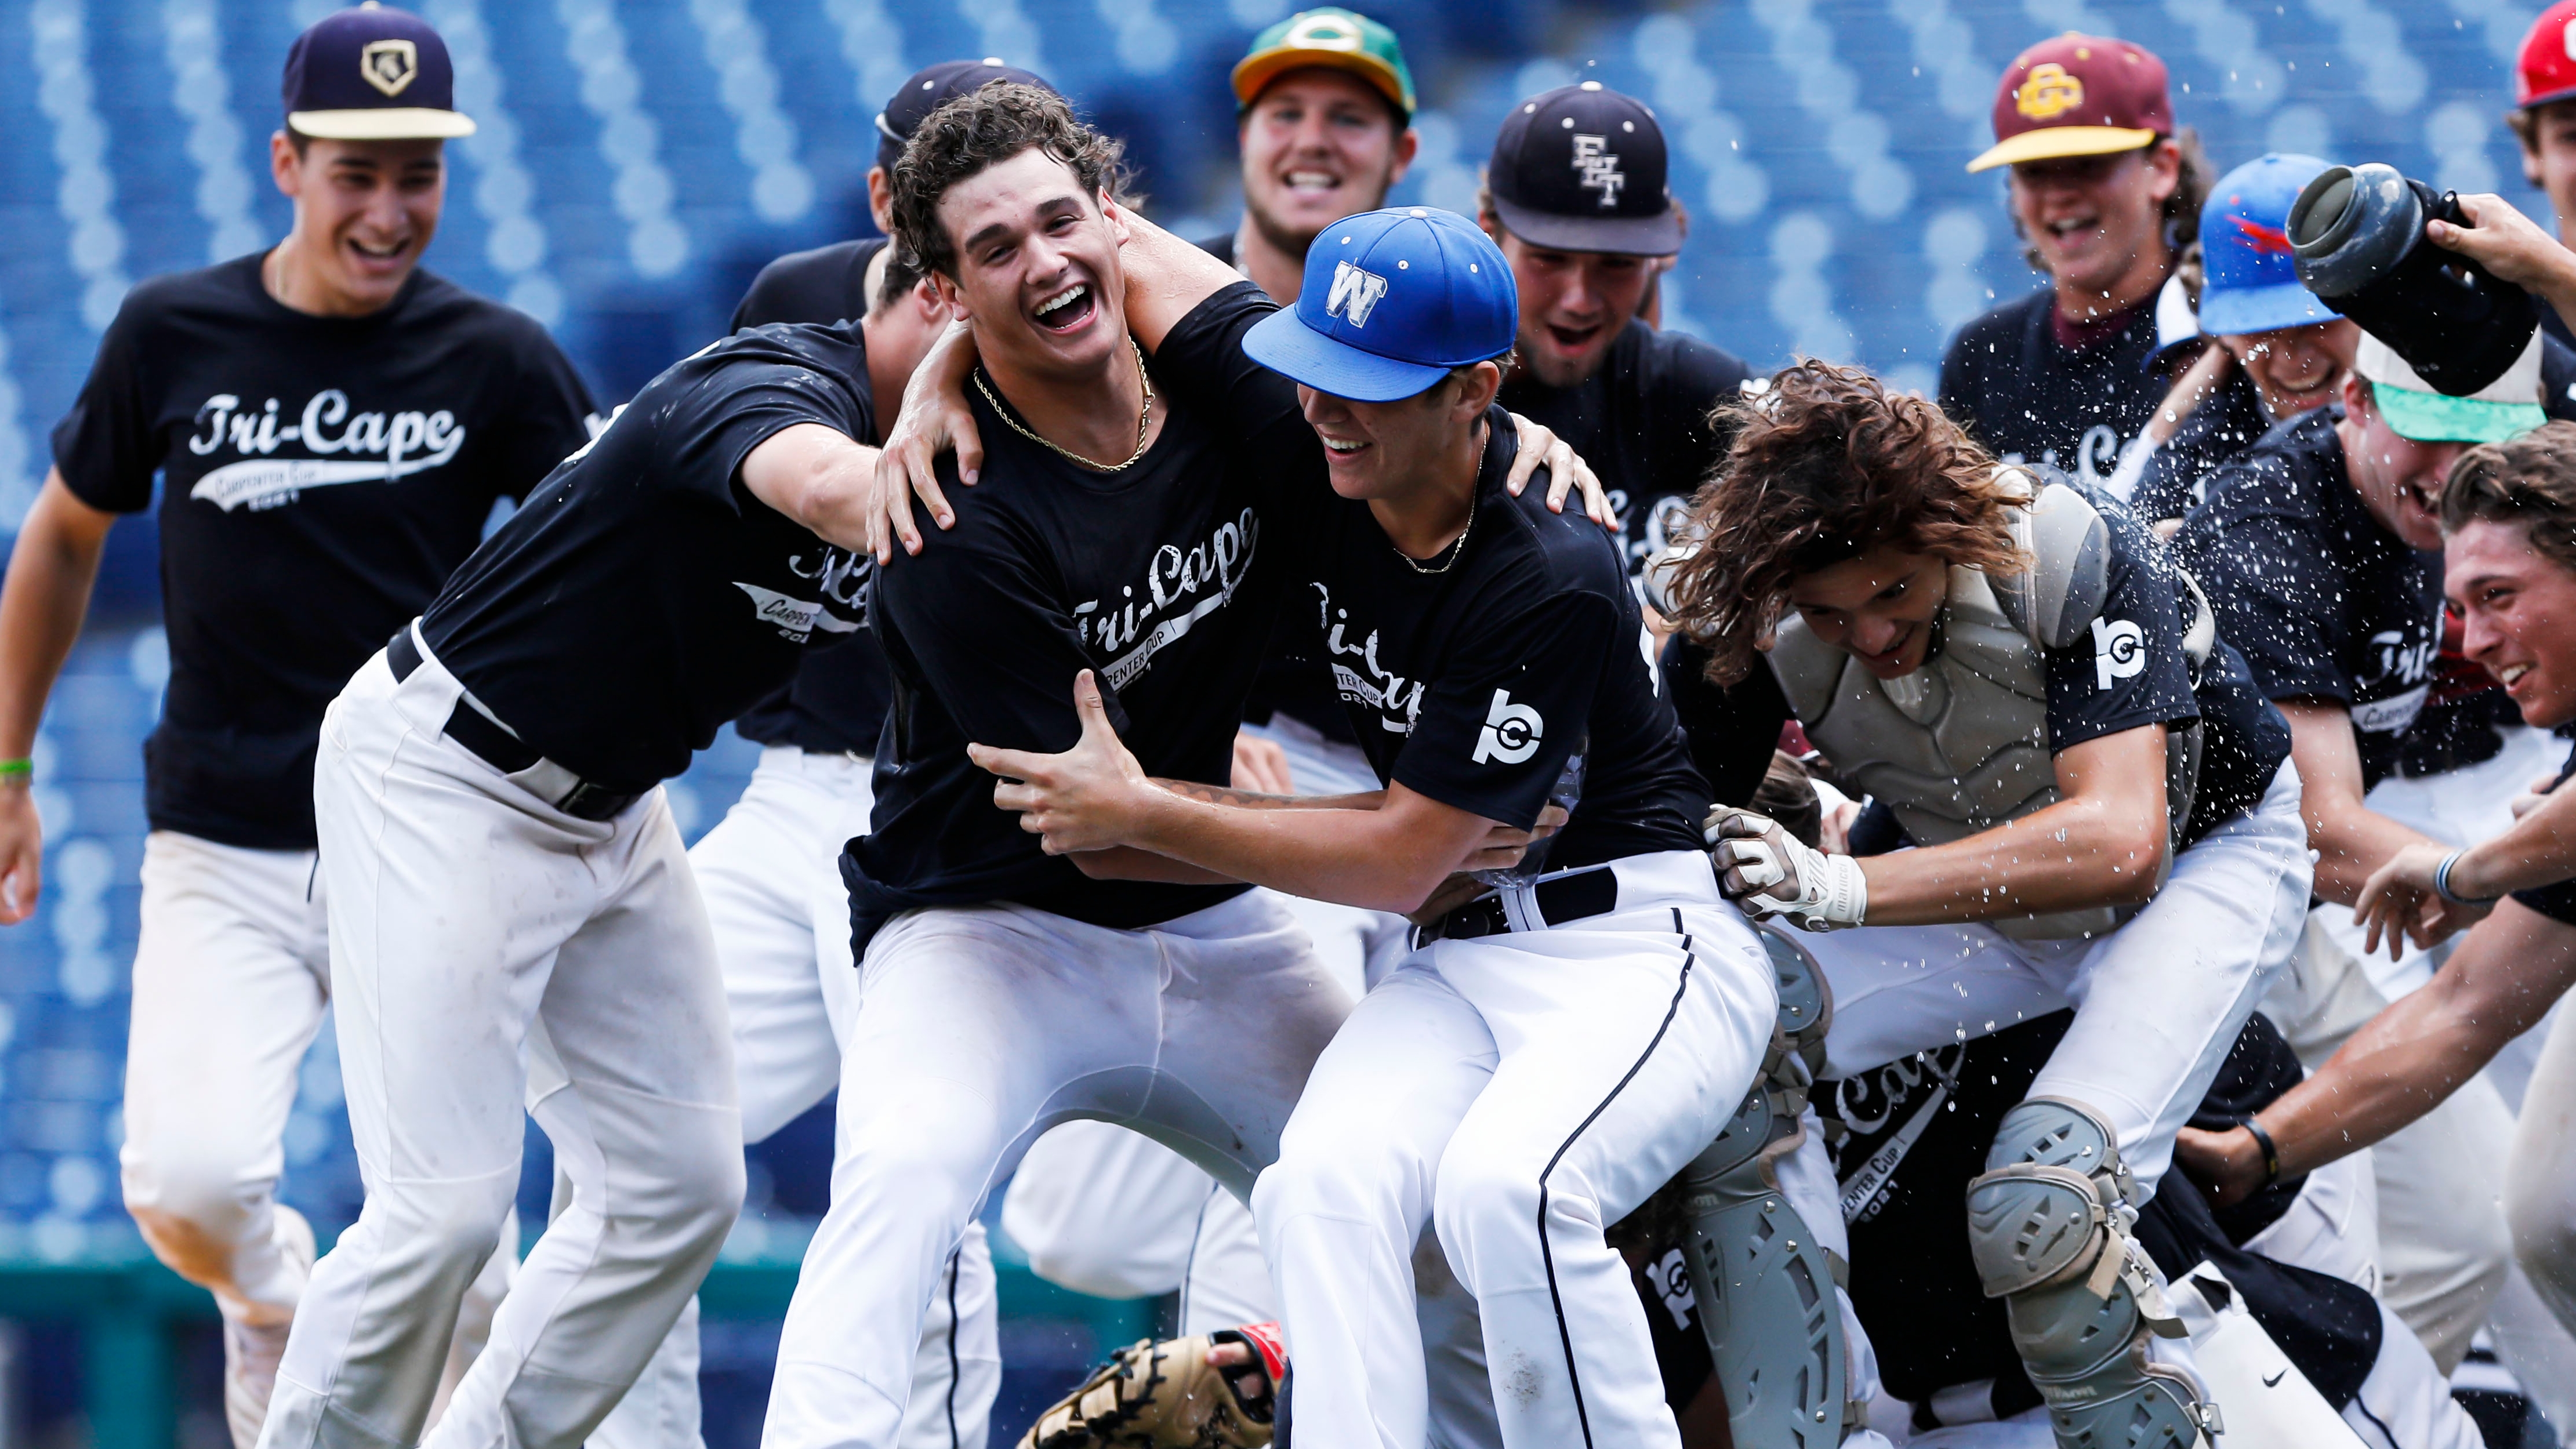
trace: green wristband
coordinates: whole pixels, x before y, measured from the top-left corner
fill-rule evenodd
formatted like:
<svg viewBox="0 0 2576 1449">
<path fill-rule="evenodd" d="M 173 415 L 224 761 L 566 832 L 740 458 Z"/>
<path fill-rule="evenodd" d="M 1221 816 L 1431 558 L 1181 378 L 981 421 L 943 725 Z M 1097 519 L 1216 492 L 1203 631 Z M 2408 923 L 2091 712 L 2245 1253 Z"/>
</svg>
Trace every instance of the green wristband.
<svg viewBox="0 0 2576 1449">
<path fill-rule="evenodd" d="M 16 778 L 32 777 L 33 767 L 31 759 L 0 760 L 0 781 Z"/>
</svg>

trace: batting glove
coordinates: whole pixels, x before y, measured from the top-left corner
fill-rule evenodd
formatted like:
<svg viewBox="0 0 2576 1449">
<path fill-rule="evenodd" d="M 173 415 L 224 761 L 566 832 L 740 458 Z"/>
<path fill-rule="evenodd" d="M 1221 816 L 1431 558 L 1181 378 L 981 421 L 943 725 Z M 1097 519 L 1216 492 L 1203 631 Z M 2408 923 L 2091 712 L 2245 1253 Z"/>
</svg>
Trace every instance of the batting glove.
<svg viewBox="0 0 2576 1449">
<path fill-rule="evenodd" d="M 1770 818 L 1738 807 L 1718 806 L 1708 817 L 1704 828 L 1722 894 L 1760 919 L 1785 918 L 1805 931 L 1826 931 L 1864 924 L 1868 887 L 1859 860 L 1848 855 L 1827 855 L 1798 840 Z"/>
</svg>

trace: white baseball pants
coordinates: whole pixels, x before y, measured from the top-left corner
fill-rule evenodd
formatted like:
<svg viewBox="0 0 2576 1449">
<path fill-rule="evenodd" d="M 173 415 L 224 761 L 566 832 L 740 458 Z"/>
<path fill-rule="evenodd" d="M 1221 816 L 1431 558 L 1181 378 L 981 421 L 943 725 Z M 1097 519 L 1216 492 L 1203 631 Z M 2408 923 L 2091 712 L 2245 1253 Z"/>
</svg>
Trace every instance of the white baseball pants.
<svg viewBox="0 0 2576 1449">
<path fill-rule="evenodd" d="M 1043 1130 L 1085 1116 L 1131 1125 L 1175 1147 L 1239 1195 L 1277 1154 L 1279 1133 L 1315 1059 L 1351 1005 L 1286 911 L 1268 896 L 1249 894 L 1149 929 L 1112 930 L 1013 905 L 917 910 L 895 918 L 866 948 L 860 1002 L 844 1051 L 832 1206 L 810 1246 L 784 1328 L 764 1434 L 765 1449 L 895 1445 L 906 1413 L 921 1319 L 944 1264 L 986 1195 Z"/>
<path fill-rule="evenodd" d="M 849 899 L 837 867 L 845 841 L 868 830 L 872 765 L 865 757 L 766 747 L 739 800 L 688 853 L 712 929 L 731 1023 L 736 1079 L 746 1142 L 760 1142 L 823 1100 L 841 1079 L 840 1039 L 857 1007 L 858 979 L 850 944 Z M 911 1398 L 900 1440 L 903 1449 L 954 1449 L 985 1444 L 1001 1373 L 996 1322 L 996 1281 L 984 1229 L 971 1225 L 931 1299 L 915 1354 Z M 589 1449 L 696 1449 L 700 1444 L 698 1316 L 692 1300 L 634 1387 L 588 1439 Z"/>
<path fill-rule="evenodd" d="M 1006 1193 L 1001 1221 L 1005 1233 L 1028 1254 L 1033 1272 L 1063 1287 L 1107 1297 L 1136 1297 L 1180 1293 L 1179 1330 L 1187 1336 L 1277 1318 L 1279 1311 L 1250 1211 L 1204 1173 L 1162 1146 L 1107 1124 L 1077 1121 L 1057 1127 L 1029 1149 Z M 1354 1000 L 1410 953 L 1410 925 L 1402 916 L 1280 894 L 1275 896 L 1308 932 L 1317 955 Z M 1244 732 L 1277 743 L 1287 758 L 1296 792 L 1303 795 L 1361 794 L 1381 788 L 1366 755 L 1284 715 Z"/>
<path fill-rule="evenodd" d="M 712 1262 L 742 1200 L 743 1167 L 724 1001 L 706 916 L 662 794 L 657 790 L 608 823 L 564 816 L 441 733 L 463 689 L 424 649 L 424 663 L 398 685 L 381 653 L 361 668 L 324 717 L 316 789 L 344 1082 L 367 1198 L 361 1217 L 317 1267 L 296 1320 L 261 1443 L 264 1449 L 416 1444 L 464 1287 L 492 1250 L 518 1183 L 523 1109 L 549 1134 L 575 1200 L 541 1235 L 495 1315 L 491 1338 L 426 1442 L 434 1449 L 573 1449 L 606 1415 L 651 1356 Z"/>
<path fill-rule="evenodd" d="M 1829 978 L 1834 1002 L 1826 1076 L 1841 1077 L 2072 1006 L 2078 1015 L 2029 1094 L 2073 1098 L 2105 1116 L 2143 1201 L 2170 1164 L 2174 1135 L 2196 1109 L 2272 973 L 2288 960 L 2303 927 L 2312 877 L 2294 768 L 2286 762 L 2258 806 L 2187 847 L 2176 859 L 2166 883 L 2140 912 L 2108 935 L 2093 940 L 2015 941 L 1982 924 L 1868 927 L 1802 937 Z"/>
<path fill-rule="evenodd" d="M 1411 1254 L 1427 1224 L 1478 1309 L 1504 1446 L 1679 1446 L 1642 1307 L 1625 1261 L 1603 1241 L 1603 1227 L 1633 1209 L 1705 1147 L 1750 1088 L 1776 1024 L 1776 986 L 1750 926 L 1720 898 L 1704 854 L 1681 850 L 1619 861 L 1619 908 L 1566 926 L 1429 944 L 1369 994 L 1324 1054 L 1253 1200 L 1296 1367 L 1295 1419 L 1301 1443 L 1414 1449 L 1426 1441 L 1427 1389 Z"/>
</svg>

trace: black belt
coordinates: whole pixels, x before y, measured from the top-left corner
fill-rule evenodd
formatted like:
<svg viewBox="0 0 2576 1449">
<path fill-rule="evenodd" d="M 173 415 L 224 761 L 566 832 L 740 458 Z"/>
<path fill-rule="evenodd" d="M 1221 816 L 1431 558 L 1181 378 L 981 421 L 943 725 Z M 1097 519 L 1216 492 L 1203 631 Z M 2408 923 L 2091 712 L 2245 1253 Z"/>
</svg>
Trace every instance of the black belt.
<svg viewBox="0 0 2576 1449">
<path fill-rule="evenodd" d="M 543 755 L 460 697 L 442 729 L 446 736 L 505 775 L 514 775 L 545 762 Z M 641 798 L 642 792 L 616 792 L 575 777 L 574 787 L 550 804 L 575 818 L 601 823 L 615 817 Z M 398 683 L 408 678 L 424 661 L 408 625 L 389 641 L 386 652 L 391 672 Z"/>
<path fill-rule="evenodd" d="M 1615 873 L 1607 865 L 1544 879 L 1529 890 L 1530 914 L 1551 927 L 1609 913 L 1618 907 L 1618 889 Z M 1513 929 L 1499 894 L 1483 897 L 1455 909 L 1416 930 L 1416 946 L 1439 940 L 1473 939 L 1507 932 Z"/>
</svg>

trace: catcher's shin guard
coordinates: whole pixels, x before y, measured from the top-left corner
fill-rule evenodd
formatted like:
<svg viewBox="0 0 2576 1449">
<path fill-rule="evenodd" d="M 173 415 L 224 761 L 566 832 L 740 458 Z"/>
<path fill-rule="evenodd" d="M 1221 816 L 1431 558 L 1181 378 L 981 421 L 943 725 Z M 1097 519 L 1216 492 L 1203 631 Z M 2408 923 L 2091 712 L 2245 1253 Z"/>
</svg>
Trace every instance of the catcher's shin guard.
<svg viewBox="0 0 2576 1449">
<path fill-rule="evenodd" d="M 2135 1218 L 2131 1184 L 2108 1125 L 2088 1106 L 2066 1099 L 2035 1096 L 2006 1113 L 1989 1154 L 1989 1170 L 1968 1185 L 1969 1244 L 1987 1296 L 2004 1298 L 2015 1346 L 2034 1385 L 2042 1392 L 2059 1449 L 2205 1449 L 2221 1427 L 2215 1406 L 2186 1371 L 2148 1361 L 2149 1334 L 2180 1339 L 2186 1331 L 2167 1305 L 2159 1272 L 2129 1231 Z"/>
<path fill-rule="evenodd" d="M 1276 1324 L 1263 1324 L 1164 1342 L 1140 1341 L 1116 1353 L 1068 1396 L 1047 1409 L 1018 1443 L 1017 1449 L 1260 1449 L 1273 1443 L 1273 1396 L 1249 1397 L 1247 1387 L 1264 1382 L 1276 1387 L 1285 1376 L 1284 1345 Z M 1212 1346 L 1228 1342 L 1245 1344 L 1255 1352 L 1252 1364 L 1221 1369 L 1207 1360 Z"/>
<path fill-rule="evenodd" d="M 1847 1353 L 1830 1256 L 1779 1187 L 1775 1164 L 1804 1141 L 1801 1121 L 1814 1071 L 1821 1063 L 1830 1005 L 1823 976 L 1804 950 L 1770 929 L 1759 930 L 1779 982 L 1780 1016 L 1762 1077 L 1719 1135 L 1681 1174 L 1688 1225 L 1685 1256 L 1716 1373 L 1728 1406 L 1733 1443 L 1745 1449 L 1829 1449 L 1844 1439 L 1850 1414 Z"/>
</svg>

